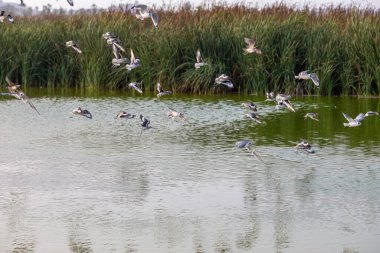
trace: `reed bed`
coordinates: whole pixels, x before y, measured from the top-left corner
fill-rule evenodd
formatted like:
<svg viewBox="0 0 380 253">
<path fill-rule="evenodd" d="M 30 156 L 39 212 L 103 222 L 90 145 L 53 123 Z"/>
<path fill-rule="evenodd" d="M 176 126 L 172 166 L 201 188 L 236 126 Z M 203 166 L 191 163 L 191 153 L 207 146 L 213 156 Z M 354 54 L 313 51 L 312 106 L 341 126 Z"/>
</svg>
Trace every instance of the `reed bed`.
<svg viewBox="0 0 380 253">
<path fill-rule="evenodd" d="M 109 10 L 92 14 L 56 15 L 52 14 L 27 17 L 18 17 L 15 24 L 0 24 L 2 35 L 0 39 L 0 79 L 4 81 L 6 75 L 25 86 L 52 87 L 74 87 L 82 89 L 125 89 L 130 81 L 142 81 L 144 89 L 152 91 L 157 81 L 161 82 L 165 89 L 171 89 L 175 92 L 200 93 L 227 92 L 224 87 L 214 87 L 214 78 L 224 72 L 232 77 L 237 92 L 262 94 L 266 91 L 285 92 L 294 94 L 347 95 L 380 95 L 380 12 L 372 9 L 359 9 L 355 7 L 332 6 L 318 9 L 303 8 L 299 9 L 280 4 L 259 9 L 240 5 L 230 6 L 215 5 L 210 8 L 206 6 L 195 8 L 164 9 L 158 10 L 159 20 L 159 28 L 155 29 L 150 20 L 139 21 L 131 13 L 121 10 Z M 141 60 L 142 66 L 129 73 L 123 68 L 111 68 L 112 50 L 100 36 L 108 30 L 118 35 L 127 51 L 127 58 L 131 47 Z M 297 81 L 293 76 L 303 70 L 309 70 L 317 73 L 320 79 L 320 88 L 316 89 L 311 81 Z M 262 55 L 243 55 L 244 37 L 251 37 L 255 39 L 262 50 Z M 198 48 L 210 66 L 195 70 L 195 53 Z M 76 40 L 83 51 L 82 56 L 64 45 L 67 40 Z"/>
</svg>

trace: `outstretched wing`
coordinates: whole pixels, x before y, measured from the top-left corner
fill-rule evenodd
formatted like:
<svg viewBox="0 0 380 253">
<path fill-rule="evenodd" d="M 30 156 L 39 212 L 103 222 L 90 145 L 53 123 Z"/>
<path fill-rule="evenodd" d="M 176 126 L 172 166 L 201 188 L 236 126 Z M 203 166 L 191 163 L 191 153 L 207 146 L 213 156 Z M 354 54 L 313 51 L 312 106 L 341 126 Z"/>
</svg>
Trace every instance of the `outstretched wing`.
<svg viewBox="0 0 380 253">
<path fill-rule="evenodd" d="M 33 109 L 39 114 L 40 114 L 34 105 L 30 100 L 29 97 L 26 96 L 23 92 L 19 92 L 18 94 L 21 100 L 25 103 L 29 104 L 29 106 Z"/>
<path fill-rule="evenodd" d="M 130 62 L 133 63 L 135 62 L 135 57 L 132 49 L 130 49 L 131 53 L 131 55 Z"/>
<path fill-rule="evenodd" d="M 355 120 L 351 118 L 351 117 L 346 114 L 342 112 L 343 116 L 345 117 L 348 122 L 354 122 Z"/>
<path fill-rule="evenodd" d="M 361 114 L 358 114 L 356 118 L 354 120 L 358 122 L 360 122 L 364 120 L 365 119 L 365 115 L 363 113 L 359 113 Z"/>
<path fill-rule="evenodd" d="M 319 80 L 318 76 L 314 73 L 312 73 L 311 72 L 310 77 L 313 82 L 317 87 L 318 89 L 319 87 Z"/>
<path fill-rule="evenodd" d="M 196 53 L 196 57 L 197 63 L 200 63 L 202 60 L 200 50 L 198 49 Z"/>
<path fill-rule="evenodd" d="M 248 38 L 244 38 L 244 40 L 246 44 L 255 46 L 256 42 L 255 40 Z"/>
<path fill-rule="evenodd" d="M 150 15 L 153 23 L 156 28 L 158 27 L 158 16 L 156 12 L 152 12 Z"/>
</svg>

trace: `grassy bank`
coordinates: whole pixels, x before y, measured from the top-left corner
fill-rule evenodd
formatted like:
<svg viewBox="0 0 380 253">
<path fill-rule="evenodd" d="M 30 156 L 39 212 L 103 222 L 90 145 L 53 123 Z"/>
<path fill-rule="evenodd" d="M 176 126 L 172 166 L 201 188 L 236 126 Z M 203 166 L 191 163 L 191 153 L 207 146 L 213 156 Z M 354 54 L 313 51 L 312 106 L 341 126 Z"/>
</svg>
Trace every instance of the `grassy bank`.
<svg viewBox="0 0 380 253">
<path fill-rule="evenodd" d="M 0 38 L 0 80 L 5 80 L 6 73 L 25 86 L 59 87 L 72 86 L 84 89 L 110 88 L 114 89 L 125 88 L 130 81 L 143 81 L 143 88 L 152 90 L 159 79 L 165 88 L 170 88 L 177 92 L 205 93 L 225 91 L 213 88 L 214 78 L 224 72 L 233 78 L 236 91 L 247 93 L 262 93 L 269 89 L 279 92 L 333 95 L 349 94 L 368 95 L 378 95 L 380 90 L 380 12 L 368 9 L 334 7 L 323 9 L 307 9 L 298 10 L 282 5 L 277 5 L 260 10 L 238 6 L 231 7 L 217 6 L 211 9 L 201 8 L 192 11 L 185 8 L 178 10 L 159 10 L 159 28 L 155 29 L 150 20 L 140 21 L 129 13 L 121 11 L 109 11 L 91 15 L 48 15 L 29 17 L 16 17 L 16 24 L 0 24 L 2 34 Z M 123 68 L 111 69 L 112 50 L 100 36 L 109 30 L 118 35 L 128 52 L 130 47 L 141 60 L 143 66 L 129 73 Z M 316 72 L 320 79 L 320 89 L 316 89 L 311 81 L 301 82 L 294 79 L 294 75 L 306 69 Z M 243 55 L 244 37 L 251 37 L 257 40 L 258 46 L 263 50 L 263 55 Z M 198 47 L 211 66 L 198 70 L 194 68 L 195 52 Z M 82 56 L 64 46 L 67 40 L 77 40 L 83 52 Z"/>
</svg>

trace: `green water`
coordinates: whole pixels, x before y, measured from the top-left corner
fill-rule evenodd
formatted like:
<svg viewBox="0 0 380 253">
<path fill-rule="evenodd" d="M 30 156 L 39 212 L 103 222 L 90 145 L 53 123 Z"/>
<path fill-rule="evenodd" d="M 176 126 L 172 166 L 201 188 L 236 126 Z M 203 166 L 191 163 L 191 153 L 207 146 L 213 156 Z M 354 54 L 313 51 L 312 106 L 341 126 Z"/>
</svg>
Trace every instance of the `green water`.
<svg viewBox="0 0 380 253">
<path fill-rule="evenodd" d="M 19 100 L 0 97 L 1 130 L 0 162 L 0 252 L 378 252 L 380 236 L 380 136 L 379 131 L 380 117 L 367 117 L 358 128 L 344 128 L 342 111 L 353 117 L 361 112 L 380 111 L 379 98 L 335 97 L 295 97 L 292 101 L 296 111 L 276 110 L 273 102 L 265 102 L 263 97 L 231 95 L 205 96 L 170 96 L 158 100 L 152 95 L 142 97 L 126 92 L 83 94 L 70 90 L 62 91 L 27 90 L 40 115 Z M 152 129 L 141 131 L 138 117 L 127 121 L 113 118 L 119 110 L 126 110 L 137 115 L 142 114 L 151 120 Z M 248 153 L 235 148 L 235 141 L 251 138 L 265 163 L 259 161 Z M 263 125 L 256 124 L 244 117 L 246 110 L 240 104 L 248 100 L 256 103 Z M 315 155 L 294 150 L 295 143 L 304 138 L 314 147 Z M 189 123 L 167 119 L 168 106 L 184 113 Z M 78 106 L 90 110 L 93 116 L 92 120 L 72 115 L 71 111 Z M 303 119 L 306 112 L 319 112 L 319 122 Z"/>
</svg>

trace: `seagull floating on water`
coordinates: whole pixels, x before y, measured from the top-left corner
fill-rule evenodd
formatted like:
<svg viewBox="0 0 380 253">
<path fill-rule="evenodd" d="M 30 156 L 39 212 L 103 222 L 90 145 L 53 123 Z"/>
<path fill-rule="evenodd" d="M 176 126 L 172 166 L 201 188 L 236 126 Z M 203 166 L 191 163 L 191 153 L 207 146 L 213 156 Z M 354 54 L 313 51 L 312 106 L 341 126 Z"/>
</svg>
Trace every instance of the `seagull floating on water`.
<svg viewBox="0 0 380 253">
<path fill-rule="evenodd" d="M 295 149 L 304 151 L 308 153 L 315 153 L 315 151 L 313 150 L 311 145 L 307 142 L 303 140 L 302 141 L 298 143 L 295 147 Z"/>
<path fill-rule="evenodd" d="M 378 114 L 377 112 L 369 111 L 365 114 L 361 113 L 357 115 L 355 119 L 353 119 L 349 116 L 346 114 L 342 112 L 343 116 L 345 117 L 348 122 L 349 123 L 344 123 L 342 124 L 346 127 L 356 127 L 361 125 L 361 123 L 366 117 L 371 116 L 378 116 Z"/>
<path fill-rule="evenodd" d="M 140 84 L 142 83 L 135 82 L 131 82 L 133 83 L 129 83 L 128 86 L 129 88 L 133 88 L 134 89 L 141 94 L 143 93 L 142 89 L 140 88 Z"/>
<path fill-rule="evenodd" d="M 197 61 L 194 65 L 196 69 L 198 69 L 202 67 L 203 66 L 205 66 L 209 64 L 205 62 L 204 61 L 202 57 L 201 58 L 201 53 L 199 49 L 198 49 L 196 53 L 196 61 Z"/>
<path fill-rule="evenodd" d="M 83 109 L 80 107 L 77 108 L 72 111 L 72 114 L 77 115 L 83 116 L 87 118 L 92 119 L 92 115 L 88 110 L 84 109 Z"/>
<path fill-rule="evenodd" d="M 130 71 L 135 68 L 140 67 L 140 59 L 136 58 L 135 57 L 135 56 L 132 49 L 130 49 L 131 53 L 130 63 L 126 65 L 127 70 Z"/>
<path fill-rule="evenodd" d="M 150 125 L 150 120 L 149 120 L 142 115 L 140 113 L 140 119 L 142 123 L 141 124 L 142 129 L 147 129 L 151 128 Z"/>
<path fill-rule="evenodd" d="M 157 86 L 157 97 L 160 97 L 166 95 L 172 94 L 172 91 L 168 90 L 163 90 L 161 87 L 161 85 L 158 81 Z"/>
<path fill-rule="evenodd" d="M 131 119 L 135 117 L 135 115 L 133 115 L 124 111 L 119 111 L 121 112 L 118 112 L 115 118 L 116 119 L 124 118 L 129 119 Z"/>
<path fill-rule="evenodd" d="M 236 147 L 240 149 L 244 149 L 248 151 L 258 159 L 262 162 L 264 162 L 259 154 L 254 147 L 253 142 L 249 140 L 242 140 L 235 143 Z"/>
<path fill-rule="evenodd" d="M 17 84 L 9 80 L 9 79 L 6 75 L 7 88 L 9 92 L 7 95 L 10 95 L 26 103 L 39 114 L 38 110 L 36 108 L 31 101 L 21 89 L 20 90 L 21 86 L 20 84 Z M 5 93 L 1 95 L 5 95 L 7 93 Z"/>
<path fill-rule="evenodd" d="M 77 42 L 70 40 L 72 41 L 67 41 L 66 43 L 66 47 L 70 47 L 72 48 L 77 52 L 81 54 L 82 52 L 79 47 L 77 43 Z"/>
<path fill-rule="evenodd" d="M 156 11 L 146 5 L 142 4 L 138 4 L 131 7 L 131 9 L 135 10 L 135 14 L 136 18 L 137 18 L 143 21 L 143 20 L 150 17 L 153 23 L 156 28 L 158 27 L 158 16 Z"/>
<path fill-rule="evenodd" d="M 318 76 L 314 73 L 309 73 L 309 71 L 307 70 L 305 71 L 303 71 L 298 74 L 298 76 L 295 76 L 295 79 L 302 80 L 307 80 L 311 79 L 317 88 L 319 88 L 319 80 Z"/>
<path fill-rule="evenodd" d="M 224 85 L 228 87 L 228 88 L 232 88 L 234 87 L 230 77 L 224 74 L 222 74 L 222 75 L 216 78 L 215 79 L 215 84 L 218 85 Z"/>
<path fill-rule="evenodd" d="M 262 54 L 262 51 L 256 47 L 256 41 L 252 39 L 248 38 L 244 38 L 244 40 L 247 45 L 247 47 L 243 49 L 245 55 L 246 54 L 254 53 L 258 54 Z"/>
<path fill-rule="evenodd" d="M 167 117 L 173 119 L 178 117 L 179 118 L 183 121 L 186 121 L 187 123 L 187 119 L 184 116 L 184 114 L 173 109 L 169 108 L 168 107 L 169 111 L 167 113 Z"/>
<path fill-rule="evenodd" d="M 304 115 L 305 120 L 308 118 L 313 119 L 311 120 L 319 121 L 318 116 L 318 114 L 316 113 L 311 112 L 313 113 L 306 113 L 305 117 Z"/>
</svg>

